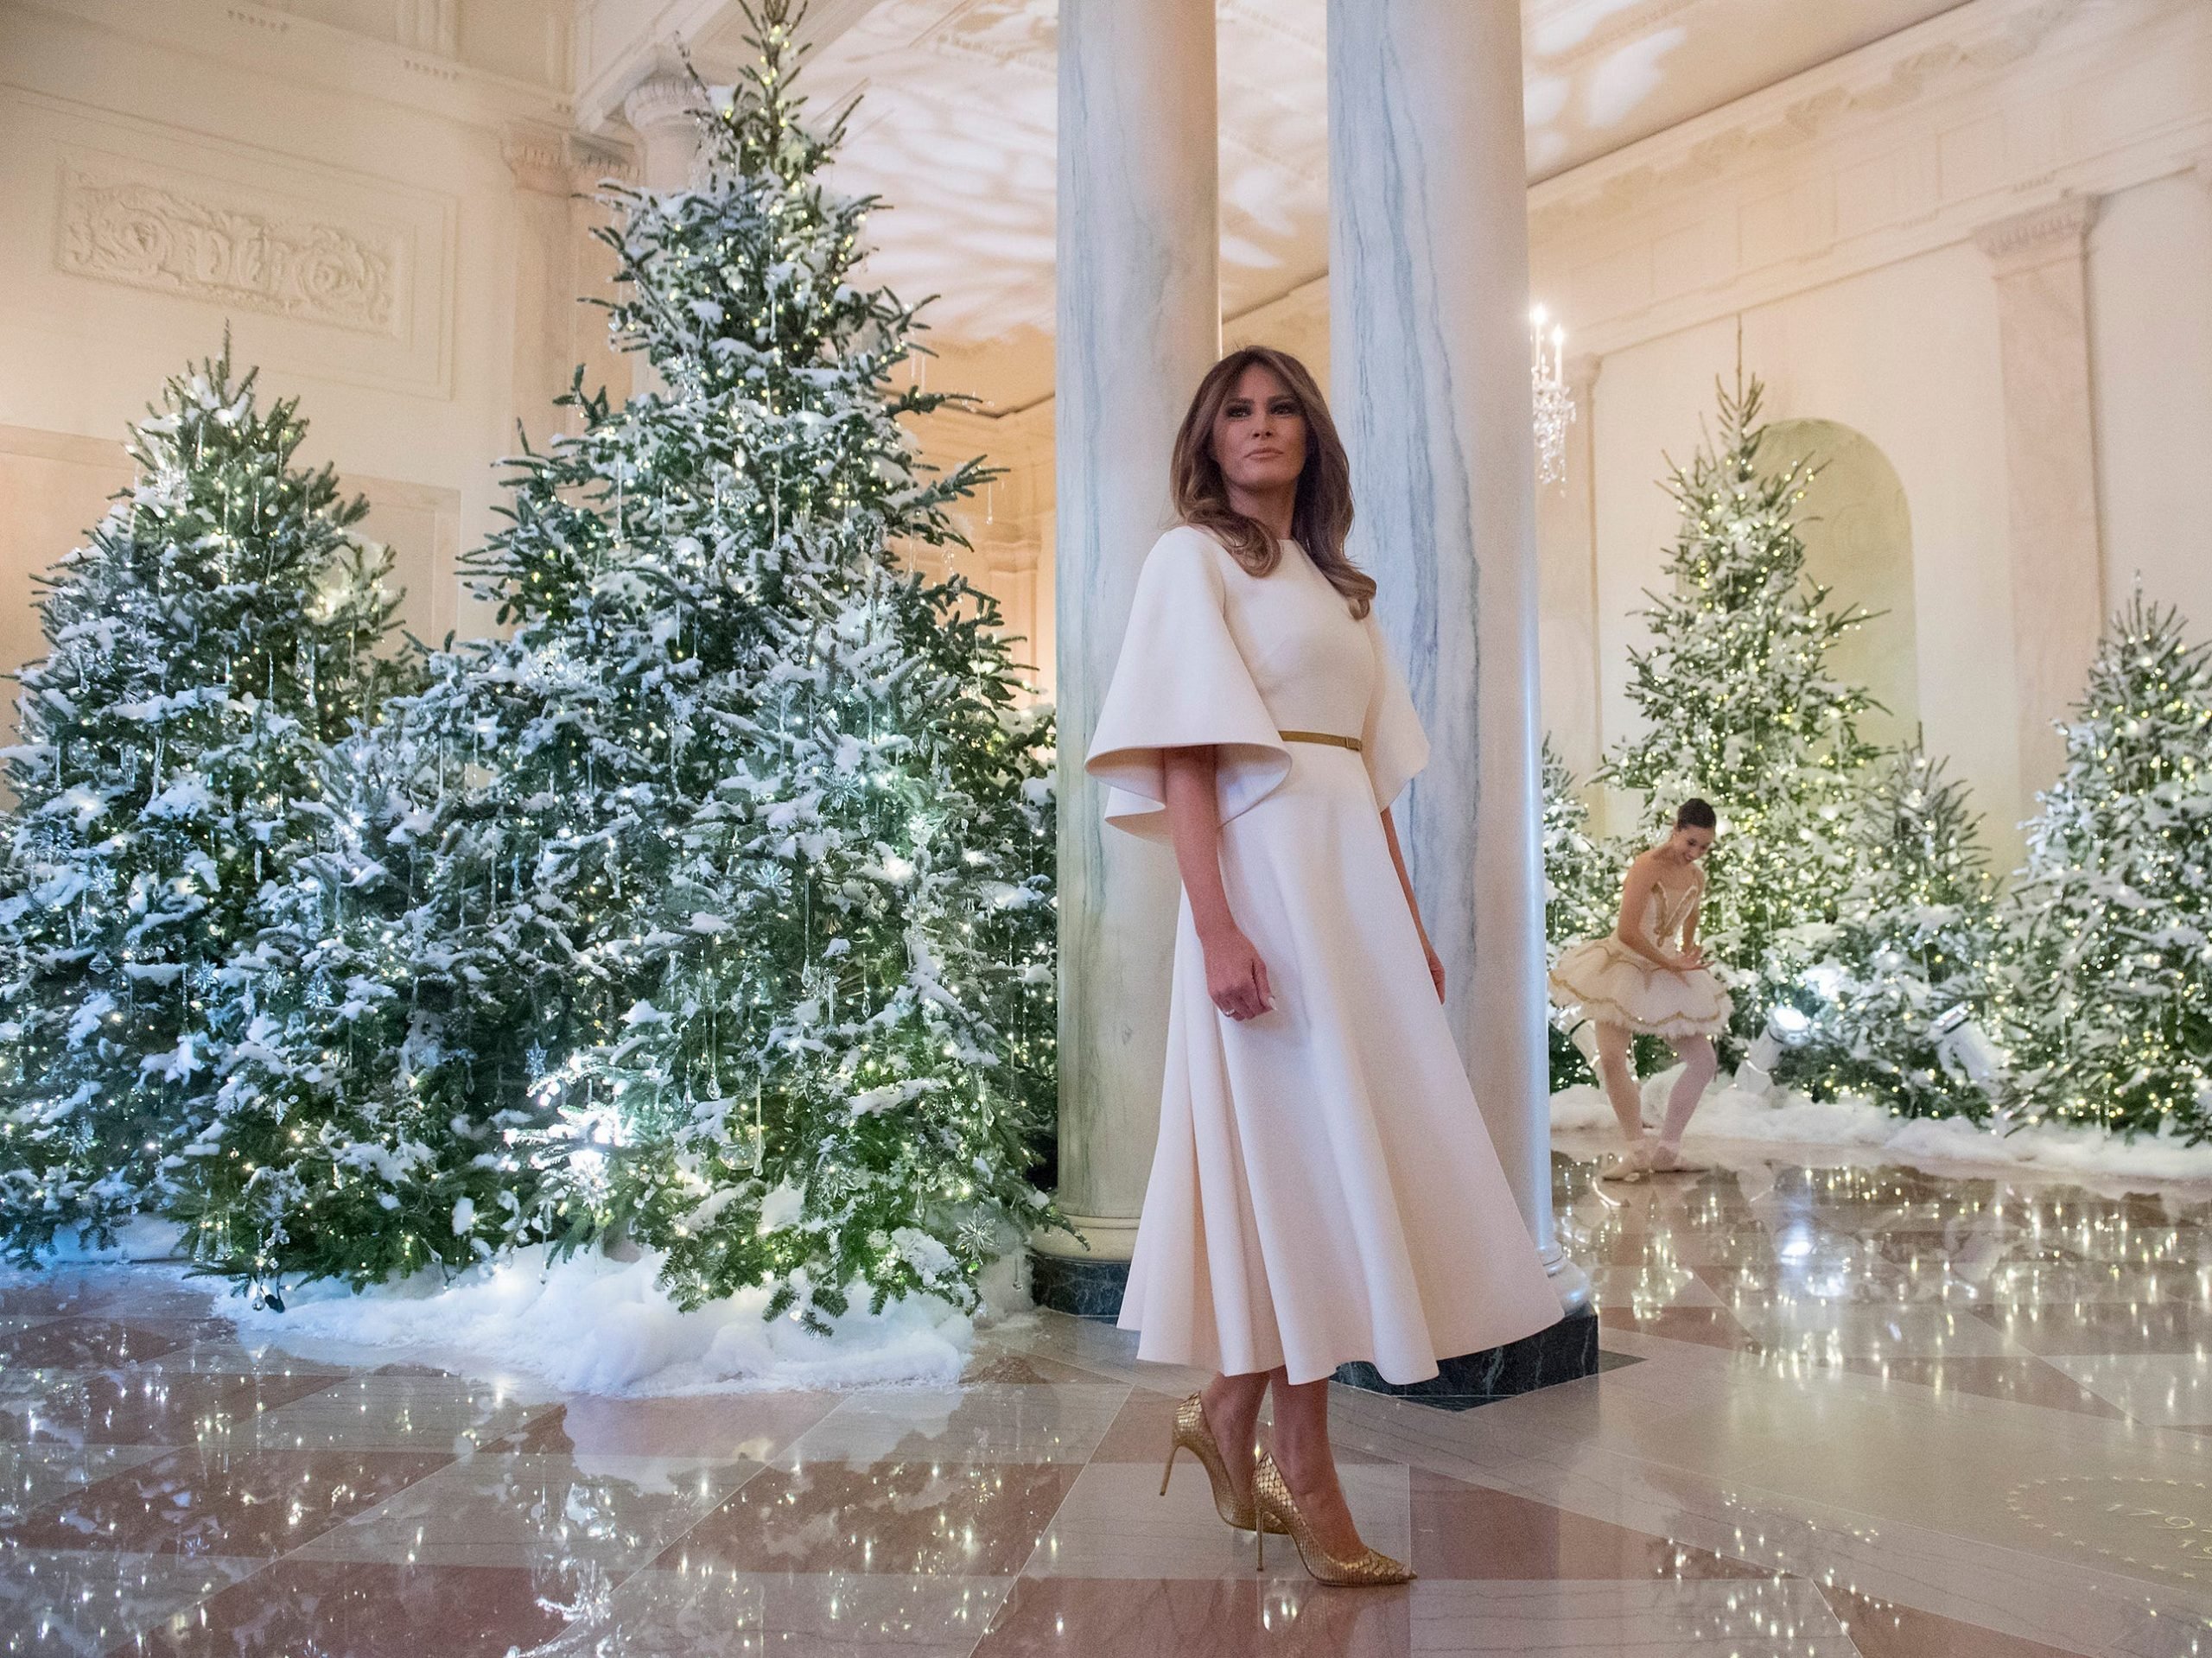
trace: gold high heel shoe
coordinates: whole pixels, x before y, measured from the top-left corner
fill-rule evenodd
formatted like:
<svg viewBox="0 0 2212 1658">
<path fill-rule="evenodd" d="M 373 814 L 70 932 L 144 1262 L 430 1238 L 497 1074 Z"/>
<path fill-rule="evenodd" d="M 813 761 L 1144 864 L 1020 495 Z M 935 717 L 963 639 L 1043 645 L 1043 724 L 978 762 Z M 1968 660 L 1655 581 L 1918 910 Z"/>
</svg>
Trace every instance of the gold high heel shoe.
<svg viewBox="0 0 2212 1658">
<path fill-rule="evenodd" d="M 1188 1448 L 1208 1473 L 1217 1511 L 1226 1524 L 1239 1530 L 1257 1530 L 1258 1521 L 1249 1496 L 1240 1501 L 1230 1479 L 1225 1458 L 1205 1417 L 1200 1394 L 1195 1392 L 1179 1404 L 1171 1436 L 1171 1446 L 1160 1495 L 1166 1496 L 1177 1452 Z M 1281 1532 L 1281 1524 L 1273 1524 L 1270 1528 Z"/>
<path fill-rule="evenodd" d="M 1329 1554 L 1315 1539 L 1310 1525 L 1298 1509 L 1286 1480 L 1268 1451 L 1260 1451 L 1255 1471 L 1254 1502 L 1256 1513 L 1268 1523 L 1266 1529 L 1289 1535 L 1308 1574 L 1322 1584 L 1337 1586 L 1390 1586 L 1411 1582 L 1417 1574 L 1405 1565 L 1364 1545 L 1360 1555 L 1344 1560 Z M 1264 1532 L 1257 1540 L 1261 1570 L 1264 1568 Z"/>
</svg>

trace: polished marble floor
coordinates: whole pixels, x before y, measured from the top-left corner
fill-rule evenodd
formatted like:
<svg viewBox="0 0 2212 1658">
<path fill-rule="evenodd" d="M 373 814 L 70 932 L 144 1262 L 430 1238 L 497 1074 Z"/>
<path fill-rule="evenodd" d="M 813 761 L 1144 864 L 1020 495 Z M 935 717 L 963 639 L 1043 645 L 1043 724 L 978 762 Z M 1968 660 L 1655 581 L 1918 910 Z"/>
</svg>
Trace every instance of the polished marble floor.
<svg viewBox="0 0 2212 1658">
<path fill-rule="evenodd" d="M 200 1294 L 127 1269 L 0 1278 L 0 1653 L 345 1657 L 555 1655 L 1130 1658 L 1562 1653 L 1978 1658 L 2212 1654 L 2212 1191 L 2102 1192 L 2062 1182 L 1873 1166 L 1724 1147 L 1719 1170 L 1619 1189 L 1592 1185 L 1592 1147 L 1563 1147 L 1555 1162 L 1563 1229 L 1593 1274 L 1608 1357 L 1604 1375 L 1460 1415 L 1339 1389 L 1333 1409 L 1349 1494 L 1368 1537 L 1422 1573 L 1397 1591 L 1319 1590 L 1283 1554 L 1255 1573 L 1249 1540 L 1221 1528 L 1187 1459 L 1162 1499 L 1157 1475 L 1173 1403 L 1192 1378 L 1131 1362 L 1129 1340 L 1109 1328 L 1043 1314 L 983 1339 L 959 1388 L 607 1401 L 343 1353 L 243 1345 Z"/>
</svg>

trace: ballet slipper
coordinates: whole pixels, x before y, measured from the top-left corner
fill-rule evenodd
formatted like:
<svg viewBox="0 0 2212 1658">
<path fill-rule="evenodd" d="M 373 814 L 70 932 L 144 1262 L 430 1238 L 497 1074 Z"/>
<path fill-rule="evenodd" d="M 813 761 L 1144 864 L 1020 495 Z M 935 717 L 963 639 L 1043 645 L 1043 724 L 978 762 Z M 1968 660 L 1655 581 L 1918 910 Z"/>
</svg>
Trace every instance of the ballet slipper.
<svg viewBox="0 0 2212 1658">
<path fill-rule="evenodd" d="M 1602 1180 L 1630 1184 L 1643 1181 L 1651 1169 L 1649 1154 L 1646 1143 L 1638 1141 L 1624 1152 L 1609 1157 L 1602 1163 L 1598 1178 Z"/>
</svg>

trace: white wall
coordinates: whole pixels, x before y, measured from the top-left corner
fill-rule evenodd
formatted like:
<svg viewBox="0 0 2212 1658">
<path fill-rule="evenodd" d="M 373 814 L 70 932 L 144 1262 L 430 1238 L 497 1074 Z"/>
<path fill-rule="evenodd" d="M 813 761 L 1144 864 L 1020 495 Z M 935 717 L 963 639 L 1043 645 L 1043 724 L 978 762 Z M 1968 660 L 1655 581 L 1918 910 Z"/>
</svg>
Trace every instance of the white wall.
<svg viewBox="0 0 2212 1658">
<path fill-rule="evenodd" d="M 572 358 L 599 323 L 551 327 L 582 282 L 563 122 L 566 0 L 505 0 L 454 14 L 474 26 L 499 19 L 497 41 L 462 29 L 454 56 L 363 30 L 396 16 L 393 6 L 336 0 L 297 11 L 219 0 L 54 0 L 0 8 L 0 667 L 13 668 L 37 643 L 28 610 L 33 575 L 79 540 L 125 469 L 119 440 L 172 372 L 219 348 L 227 325 L 238 366 L 258 365 L 264 400 L 296 395 L 310 428 L 304 460 L 334 462 L 348 488 L 371 496 L 370 532 L 391 537 L 408 593 L 404 622 L 425 637 L 488 625 L 459 592 L 454 556 L 494 525 L 495 460 L 512 451 L 518 414 L 542 437 L 553 422 L 540 355 Z M 551 161 L 527 189 L 515 145 L 524 139 Z"/>
<path fill-rule="evenodd" d="M 2149 592 L 2184 607 L 2199 637 L 2212 638 L 2212 6 L 2181 0 L 2058 9 L 2026 0 L 1973 0 L 1929 22 L 1554 180 L 1531 192 L 1535 291 L 1566 319 L 1570 347 L 1596 357 L 1588 531 L 1561 513 L 1541 521 L 1546 567 L 1594 564 L 1589 617 L 1545 616 L 1545 650 L 1589 650 L 1587 663 L 1543 664 L 1546 687 L 1596 680 L 1595 729 L 1560 733 L 1568 751 L 1599 752 L 1634 731 L 1626 652 L 1646 638 L 1633 617 L 1671 537 L 1675 510 L 1653 481 L 1694 445 L 1717 373 L 1732 377 L 1740 323 L 1745 365 L 1769 383 L 1768 417 L 1840 421 L 1877 444 L 1903 480 L 1912 524 L 1917 701 L 1928 747 L 1969 783 L 2000 861 L 2018 854 L 2016 825 L 2049 778 L 2020 755 L 2047 716 L 2015 667 L 2015 632 L 2037 652 L 2062 626 L 2050 594 L 2016 589 L 1999 266 L 1984 233 L 2075 199 L 2095 205 L 2086 251 L 2088 334 L 2069 346 L 2087 365 L 2106 596 L 2123 598 L 2139 567 Z M 2039 360 L 2015 365 L 2021 387 L 2063 386 L 2067 318 L 2031 319 Z M 1586 718 L 1577 696 L 1548 703 L 1547 723 Z M 1573 607 L 1573 583 L 1548 586 L 1547 604 Z"/>
<path fill-rule="evenodd" d="M 2092 371 L 2099 452 L 2101 525 L 2108 607 L 2124 604 L 2139 573 L 2147 597 L 2180 607 L 2198 638 L 2212 638 L 2212 162 L 2197 173 L 2160 179 L 2107 197 L 2090 234 L 2088 283 Z"/>
<path fill-rule="evenodd" d="M 1920 712 L 1929 752 L 1948 756 L 1992 816 L 1993 839 L 2009 828 L 2000 804 L 2019 796 L 2009 681 L 2012 598 L 2006 558 L 2002 412 L 1993 294 L 1986 260 L 1972 246 L 1955 245 L 1743 312 L 1744 364 L 1766 383 L 1765 417 L 1834 419 L 1861 433 L 1884 451 L 1904 485 L 1912 518 Z M 1648 638 L 1634 612 L 1656 584 L 1676 524 L 1675 504 L 1659 489 L 1662 452 L 1685 462 L 1713 419 L 1714 377 L 1733 383 L 1738 318 L 1727 317 L 1608 354 L 1596 389 L 1597 638 L 1602 734 L 1609 743 L 1639 728 L 1627 695 L 1630 651 Z"/>
</svg>

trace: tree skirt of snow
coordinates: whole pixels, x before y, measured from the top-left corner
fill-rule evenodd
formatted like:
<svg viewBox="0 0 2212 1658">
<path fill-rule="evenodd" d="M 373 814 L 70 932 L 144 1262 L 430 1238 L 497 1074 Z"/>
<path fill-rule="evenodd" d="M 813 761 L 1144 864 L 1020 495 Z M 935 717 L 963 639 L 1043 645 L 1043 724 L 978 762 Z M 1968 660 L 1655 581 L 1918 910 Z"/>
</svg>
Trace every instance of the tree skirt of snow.
<svg viewBox="0 0 2212 1658">
<path fill-rule="evenodd" d="M 811 1333 L 791 1318 L 763 1318 L 770 1292 L 753 1289 L 685 1312 L 657 1285 L 661 1257 L 650 1250 L 628 1261 L 588 1252 L 551 1261 L 542 1245 L 474 1268 L 447 1283 L 429 1274 L 354 1294 L 339 1284 L 315 1284 L 288 1291 L 282 1313 L 235 1303 L 221 1309 L 237 1320 L 242 1335 L 291 1348 L 304 1342 L 400 1350 L 469 1372 L 524 1372 L 564 1391 L 627 1396 L 772 1389 L 828 1389 L 890 1384 L 949 1384 L 957 1380 L 973 1345 L 975 1318 L 937 1297 L 912 1297 L 870 1313 L 864 1292 L 827 1337 Z M 987 1307 L 1013 1305 L 1011 1263 L 987 1287 Z"/>
<path fill-rule="evenodd" d="M 1019 1254 L 1005 1257 L 985 1275 L 982 1308 L 973 1317 L 937 1297 L 912 1297 L 870 1313 L 864 1286 L 828 1336 L 815 1335 L 790 1318 L 763 1318 L 770 1293 L 755 1289 L 683 1312 L 657 1284 L 662 1258 L 654 1251 L 625 1261 L 589 1251 L 554 1261 L 541 1245 L 444 1280 L 433 1273 L 355 1293 L 336 1282 L 284 1286 L 284 1312 L 251 1306 L 225 1279 L 188 1276 L 177 1261 L 175 1226 L 141 1218 L 108 1249 L 88 1249 L 65 1235 L 48 1259 L 50 1266 L 158 1272 L 207 1293 L 247 1343 L 268 1343 L 296 1356 L 373 1365 L 407 1359 L 489 1378 L 524 1373 L 564 1392 L 632 1396 L 701 1393 L 953 1384 L 966 1365 L 978 1321 L 1004 1327 L 1032 1315 L 1018 1280 Z"/>
<path fill-rule="evenodd" d="M 53 1245 L 41 1258 L 48 1267 L 156 1261 L 175 1258 L 180 1252 L 181 1229 L 177 1224 L 143 1214 L 121 1225 L 112 1243 L 104 1248 L 93 1246 L 82 1238 L 74 1227 L 63 1227 L 55 1235 Z"/>
<path fill-rule="evenodd" d="M 1878 1150 L 1901 1161 L 1980 1165 L 2048 1172 L 2146 1180 L 2212 1180 L 2212 1143 L 2190 1147 L 2167 1134 L 2126 1139 L 2085 1127 L 2031 1123 L 2004 1134 L 1963 1119 L 1905 1119 L 1862 1098 L 1819 1102 L 1790 1089 L 1765 1095 L 1738 1086 L 1726 1073 L 1707 1094 L 1692 1120 L 1688 1138 Z M 1617 1131 L 1614 1113 L 1601 1089 L 1589 1085 L 1573 1085 L 1550 1096 L 1551 1123 L 1554 1132 Z M 1667 1095 L 1681 1069 L 1677 1066 L 1644 1080 L 1642 1085 L 1643 1119 L 1654 1127 L 1663 1120 Z"/>
</svg>

